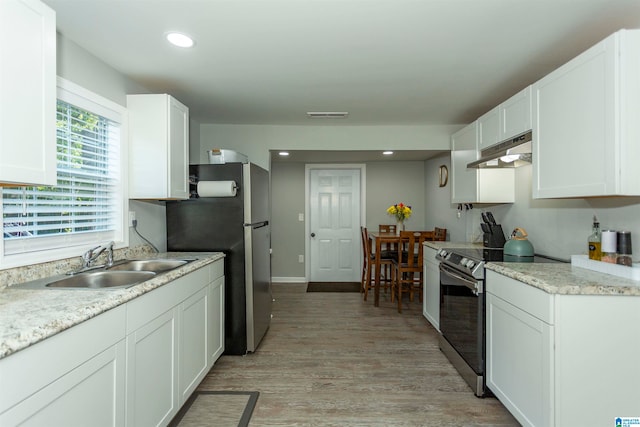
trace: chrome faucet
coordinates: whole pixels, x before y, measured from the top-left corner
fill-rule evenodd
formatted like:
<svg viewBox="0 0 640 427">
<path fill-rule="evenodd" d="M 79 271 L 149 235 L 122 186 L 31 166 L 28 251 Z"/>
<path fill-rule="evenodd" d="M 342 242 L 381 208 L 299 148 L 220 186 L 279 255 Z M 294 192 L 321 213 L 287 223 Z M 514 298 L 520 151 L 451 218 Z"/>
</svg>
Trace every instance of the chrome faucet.
<svg viewBox="0 0 640 427">
<path fill-rule="evenodd" d="M 95 247 L 85 252 L 82 256 L 82 266 L 76 271 L 69 273 L 70 274 L 74 274 L 78 273 L 95 268 L 108 267 L 113 266 L 113 252 L 114 242 L 112 241 L 104 245 Z M 99 266 L 93 266 L 94 261 L 106 250 L 107 260 L 105 265 Z"/>
</svg>

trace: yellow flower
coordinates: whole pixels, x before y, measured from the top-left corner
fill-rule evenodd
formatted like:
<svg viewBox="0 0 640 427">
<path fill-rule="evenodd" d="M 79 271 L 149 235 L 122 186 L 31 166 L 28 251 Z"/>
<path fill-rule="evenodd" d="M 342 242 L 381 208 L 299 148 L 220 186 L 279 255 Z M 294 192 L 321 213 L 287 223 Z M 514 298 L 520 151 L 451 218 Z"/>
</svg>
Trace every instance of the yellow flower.
<svg viewBox="0 0 640 427">
<path fill-rule="evenodd" d="M 412 212 L 411 207 L 406 205 L 402 203 L 398 203 L 391 206 L 387 209 L 387 214 L 395 217 L 397 221 L 403 221 L 411 216 Z"/>
</svg>

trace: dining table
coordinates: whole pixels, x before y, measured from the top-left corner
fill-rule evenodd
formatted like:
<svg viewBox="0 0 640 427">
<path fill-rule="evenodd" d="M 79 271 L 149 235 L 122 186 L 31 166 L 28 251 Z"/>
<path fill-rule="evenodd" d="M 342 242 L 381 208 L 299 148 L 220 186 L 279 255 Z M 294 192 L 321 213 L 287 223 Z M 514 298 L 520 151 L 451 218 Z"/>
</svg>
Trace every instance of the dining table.
<svg viewBox="0 0 640 427">
<path fill-rule="evenodd" d="M 379 306 L 380 292 L 381 265 L 380 260 L 380 256 L 383 245 L 394 247 L 397 247 L 400 243 L 400 235 L 396 233 L 373 231 L 368 231 L 368 237 L 372 243 L 372 248 L 374 248 L 374 302 L 374 306 Z"/>
</svg>

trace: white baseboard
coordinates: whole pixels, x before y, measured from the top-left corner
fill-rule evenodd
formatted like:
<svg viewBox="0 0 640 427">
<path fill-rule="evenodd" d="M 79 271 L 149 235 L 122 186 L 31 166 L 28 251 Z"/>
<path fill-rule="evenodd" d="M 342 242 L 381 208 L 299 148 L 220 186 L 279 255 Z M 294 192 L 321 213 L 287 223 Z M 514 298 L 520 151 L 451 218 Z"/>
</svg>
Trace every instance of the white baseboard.
<svg viewBox="0 0 640 427">
<path fill-rule="evenodd" d="M 305 277 L 271 277 L 272 284 L 273 283 L 306 283 L 307 281 Z"/>
</svg>

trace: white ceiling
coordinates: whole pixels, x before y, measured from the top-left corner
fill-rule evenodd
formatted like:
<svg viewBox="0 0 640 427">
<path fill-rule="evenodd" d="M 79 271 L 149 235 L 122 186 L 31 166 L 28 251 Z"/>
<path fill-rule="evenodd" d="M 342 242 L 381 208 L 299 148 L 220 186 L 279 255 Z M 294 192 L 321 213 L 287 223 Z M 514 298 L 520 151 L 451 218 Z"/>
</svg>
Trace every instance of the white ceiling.
<svg viewBox="0 0 640 427">
<path fill-rule="evenodd" d="M 462 124 L 470 121 L 619 28 L 640 28 L 640 0 L 197 0 L 43 0 L 57 12 L 57 31 L 153 92 L 168 92 L 190 107 L 191 117 L 202 123 L 259 124 L 318 124 L 318 119 L 306 119 L 306 111 L 349 111 L 348 119 L 329 119 L 329 124 L 367 125 L 372 124 Z M 196 47 L 186 51 L 166 44 L 164 34 L 170 30 L 180 30 L 195 37 Z"/>
</svg>

